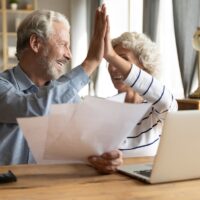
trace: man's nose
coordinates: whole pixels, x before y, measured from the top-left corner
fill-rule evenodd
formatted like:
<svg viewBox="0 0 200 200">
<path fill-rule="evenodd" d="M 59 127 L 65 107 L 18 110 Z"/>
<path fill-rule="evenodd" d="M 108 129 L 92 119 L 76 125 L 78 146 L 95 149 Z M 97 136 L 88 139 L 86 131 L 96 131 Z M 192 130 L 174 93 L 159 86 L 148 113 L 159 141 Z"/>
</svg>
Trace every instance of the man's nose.
<svg viewBox="0 0 200 200">
<path fill-rule="evenodd" d="M 65 49 L 64 56 L 67 60 L 71 60 L 72 56 L 72 55 L 71 51 L 69 47 L 68 47 Z"/>
</svg>

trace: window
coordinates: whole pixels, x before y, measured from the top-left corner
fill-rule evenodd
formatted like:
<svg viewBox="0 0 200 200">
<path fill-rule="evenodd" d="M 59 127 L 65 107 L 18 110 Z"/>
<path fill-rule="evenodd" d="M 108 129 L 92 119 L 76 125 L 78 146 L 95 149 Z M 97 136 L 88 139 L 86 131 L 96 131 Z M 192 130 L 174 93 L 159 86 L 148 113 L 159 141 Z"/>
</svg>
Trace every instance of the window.
<svg viewBox="0 0 200 200">
<path fill-rule="evenodd" d="M 161 65 L 160 76 L 159 78 L 174 95 L 177 98 L 181 98 L 184 96 L 182 83 L 179 66 L 176 46 L 174 30 L 173 19 L 172 5 L 172 1 L 160 0 L 159 7 L 159 12 L 156 41 L 160 49 L 161 53 Z M 142 32 L 143 22 L 143 1 L 133 0 L 105 0 L 101 2 L 106 4 L 110 21 L 111 27 L 111 38 L 117 37 L 122 33 L 126 31 L 131 31 Z M 105 97 L 111 96 L 117 93 L 110 79 L 107 69 L 107 65 L 105 59 L 101 64 L 96 82 L 95 92 L 96 96 Z"/>
</svg>

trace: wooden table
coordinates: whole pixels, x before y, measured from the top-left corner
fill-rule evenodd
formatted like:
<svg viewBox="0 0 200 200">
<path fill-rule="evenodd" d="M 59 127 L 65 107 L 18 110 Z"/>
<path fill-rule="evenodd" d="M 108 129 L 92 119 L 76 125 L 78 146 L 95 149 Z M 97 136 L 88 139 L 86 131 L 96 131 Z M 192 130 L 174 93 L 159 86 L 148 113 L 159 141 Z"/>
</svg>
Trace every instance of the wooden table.
<svg viewBox="0 0 200 200">
<path fill-rule="evenodd" d="M 0 185 L 0 200 L 6 200 L 10 199 L 15 200 L 52 200 L 50 199 L 57 200 L 135 200 L 133 199 L 142 200 L 200 200 L 200 180 L 196 180 L 170 183 L 153 185 L 146 184 L 121 174 L 103 175 L 98 174 L 94 169 L 86 165 L 79 165 L 45 165 L 44 166 L 38 165 L 24 165 L 0 167 L 0 173 L 5 172 L 10 169 L 15 173 L 18 179 L 17 182 Z M 153 159 L 151 158 L 137 158 L 126 160 L 126 163 L 132 162 L 133 163 L 141 163 Z"/>
</svg>

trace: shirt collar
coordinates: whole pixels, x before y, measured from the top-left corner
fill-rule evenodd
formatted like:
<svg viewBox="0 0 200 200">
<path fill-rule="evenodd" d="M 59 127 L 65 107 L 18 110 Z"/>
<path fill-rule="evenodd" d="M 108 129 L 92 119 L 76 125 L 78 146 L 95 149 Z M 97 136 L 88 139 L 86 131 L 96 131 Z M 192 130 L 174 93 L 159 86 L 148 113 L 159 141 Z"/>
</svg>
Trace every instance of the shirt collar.
<svg viewBox="0 0 200 200">
<path fill-rule="evenodd" d="M 20 90 L 22 91 L 27 90 L 33 86 L 37 87 L 30 79 L 23 71 L 19 65 L 18 64 L 14 70 L 14 72 L 17 84 L 18 84 Z"/>
</svg>

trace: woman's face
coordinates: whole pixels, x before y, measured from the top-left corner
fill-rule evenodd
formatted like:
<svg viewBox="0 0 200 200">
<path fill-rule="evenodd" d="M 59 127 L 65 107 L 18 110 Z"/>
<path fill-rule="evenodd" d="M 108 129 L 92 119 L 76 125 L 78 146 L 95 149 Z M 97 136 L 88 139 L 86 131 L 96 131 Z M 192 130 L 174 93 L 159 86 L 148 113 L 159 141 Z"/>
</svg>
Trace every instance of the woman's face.
<svg viewBox="0 0 200 200">
<path fill-rule="evenodd" d="M 134 102 L 138 102 L 138 98 L 142 99 L 141 98 L 140 96 L 133 91 L 133 89 L 123 83 L 124 78 L 123 77 L 122 75 L 115 66 L 109 64 L 108 69 L 109 72 L 113 83 L 116 89 L 120 92 L 127 92 L 127 98 L 129 97 L 133 98 L 131 100 L 129 99 L 127 100 L 126 98 L 126 101 L 136 103 Z M 132 64 L 134 64 L 139 67 L 142 68 L 142 66 L 135 54 L 134 54 L 132 50 L 127 49 L 123 48 L 120 44 L 114 47 L 114 49 L 118 55 L 122 57 L 124 59 Z"/>
</svg>

